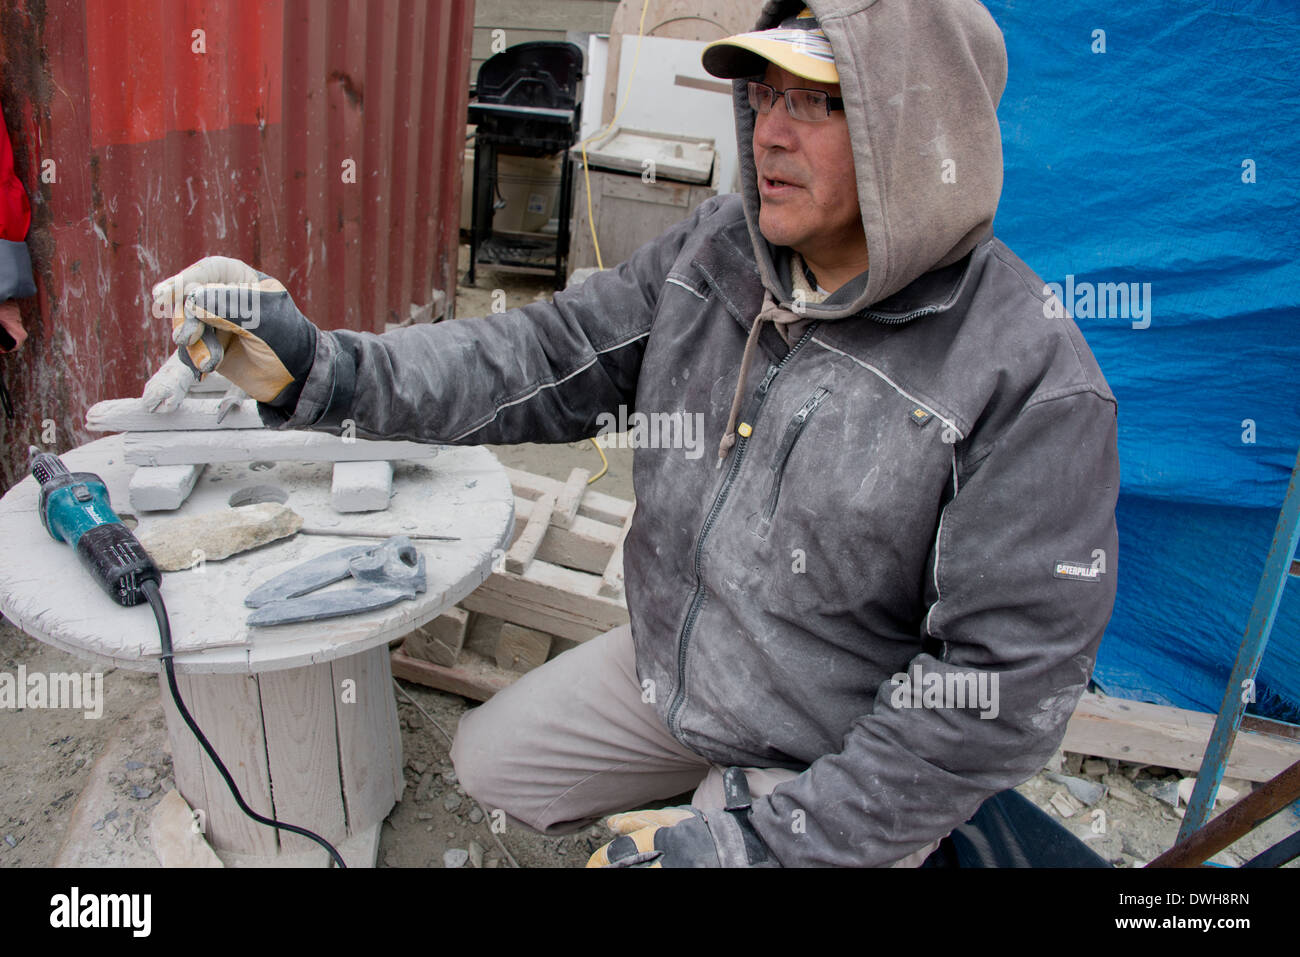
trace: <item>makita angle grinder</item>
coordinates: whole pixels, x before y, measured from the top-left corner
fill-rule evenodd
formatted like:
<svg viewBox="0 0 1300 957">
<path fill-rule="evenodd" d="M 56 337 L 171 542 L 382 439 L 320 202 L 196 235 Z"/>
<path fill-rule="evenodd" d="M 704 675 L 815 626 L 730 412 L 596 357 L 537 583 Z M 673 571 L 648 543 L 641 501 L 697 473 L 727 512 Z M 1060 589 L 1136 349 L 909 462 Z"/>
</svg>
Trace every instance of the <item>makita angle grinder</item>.
<svg viewBox="0 0 1300 957">
<path fill-rule="evenodd" d="M 43 526 L 56 541 L 65 542 L 75 548 L 82 563 L 116 603 L 125 606 L 134 606 L 147 600 L 142 587 L 147 580 L 160 584 L 160 572 L 140 543 L 112 510 L 105 484 L 99 476 L 86 472 L 71 473 L 57 456 L 30 445 L 29 450 L 31 473 L 41 487 L 39 511 Z"/>
</svg>

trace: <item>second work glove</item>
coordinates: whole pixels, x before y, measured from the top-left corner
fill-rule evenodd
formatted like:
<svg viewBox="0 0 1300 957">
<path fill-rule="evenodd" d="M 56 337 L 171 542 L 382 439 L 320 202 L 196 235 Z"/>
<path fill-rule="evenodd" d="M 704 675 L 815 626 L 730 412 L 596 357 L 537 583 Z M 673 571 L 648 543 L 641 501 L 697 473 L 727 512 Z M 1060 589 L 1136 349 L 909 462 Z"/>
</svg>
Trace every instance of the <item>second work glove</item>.
<svg viewBox="0 0 1300 957">
<path fill-rule="evenodd" d="M 750 824 L 750 796 L 747 781 L 741 768 L 728 768 L 724 775 L 725 810 L 706 810 L 687 806 L 637 811 L 611 816 L 608 821 L 609 827 L 622 835 L 597 850 L 586 867 L 641 867 L 664 868 L 721 867 L 757 867 L 772 868 L 781 866 Z"/>
<path fill-rule="evenodd" d="M 226 257 L 207 257 L 153 287 L 154 315 L 171 318 L 180 361 L 199 374 L 217 371 L 256 400 L 278 408 L 290 408 L 295 404 L 314 361 L 318 329 L 297 309 L 283 284 L 239 260 Z"/>
</svg>

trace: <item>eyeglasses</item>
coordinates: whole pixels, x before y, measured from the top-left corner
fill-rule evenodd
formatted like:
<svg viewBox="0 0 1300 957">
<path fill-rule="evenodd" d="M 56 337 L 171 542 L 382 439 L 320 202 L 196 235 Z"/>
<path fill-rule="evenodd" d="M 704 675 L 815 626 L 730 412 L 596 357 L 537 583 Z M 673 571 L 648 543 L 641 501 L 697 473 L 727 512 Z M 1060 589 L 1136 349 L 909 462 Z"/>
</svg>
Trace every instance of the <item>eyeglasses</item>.
<svg viewBox="0 0 1300 957">
<path fill-rule="evenodd" d="M 765 83 L 757 81 L 748 81 L 748 94 L 750 107 L 760 114 L 769 114 L 779 96 L 784 96 L 787 111 L 793 119 L 808 122 L 820 122 L 829 119 L 831 110 L 844 110 L 844 100 L 839 97 L 833 97 L 822 91 L 793 88 L 780 91 Z"/>
</svg>

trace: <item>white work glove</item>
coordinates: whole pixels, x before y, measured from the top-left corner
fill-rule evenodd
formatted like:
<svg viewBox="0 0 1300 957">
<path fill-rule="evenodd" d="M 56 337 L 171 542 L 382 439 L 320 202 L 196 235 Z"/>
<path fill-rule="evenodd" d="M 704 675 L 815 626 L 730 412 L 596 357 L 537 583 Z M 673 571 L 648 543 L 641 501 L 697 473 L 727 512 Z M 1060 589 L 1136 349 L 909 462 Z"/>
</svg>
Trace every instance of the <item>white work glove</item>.
<svg viewBox="0 0 1300 957">
<path fill-rule="evenodd" d="M 227 257 L 207 257 L 153 287 L 154 316 L 171 319 L 180 362 L 199 376 L 215 370 L 256 400 L 279 407 L 292 407 L 314 360 L 318 331 L 296 308 L 287 290 L 278 281 L 240 261 Z"/>
<path fill-rule="evenodd" d="M 198 380 L 196 374 L 180 360 L 179 353 L 173 353 L 149 380 L 142 394 L 142 405 L 146 411 L 161 413 L 167 413 L 176 410 L 191 388 Z"/>
</svg>

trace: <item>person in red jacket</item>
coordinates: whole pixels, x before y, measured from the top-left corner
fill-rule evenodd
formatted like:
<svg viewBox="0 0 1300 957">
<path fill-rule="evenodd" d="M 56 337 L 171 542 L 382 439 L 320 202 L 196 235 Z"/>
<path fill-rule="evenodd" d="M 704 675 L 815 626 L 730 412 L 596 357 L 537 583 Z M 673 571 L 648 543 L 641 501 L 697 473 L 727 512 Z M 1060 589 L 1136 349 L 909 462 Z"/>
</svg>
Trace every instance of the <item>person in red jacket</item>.
<svg viewBox="0 0 1300 957">
<path fill-rule="evenodd" d="M 30 206 L 25 190 L 14 172 L 13 155 L 7 131 L 0 123 L 0 353 L 11 352 L 20 347 L 26 337 L 16 300 L 36 294 L 30 258 L 25 241 L 31 218 Z M 5 414 L 12 419 L 13 414 L 7 391 L 0 379 L 0 399 L 3 403 Z"/>
</svg>

